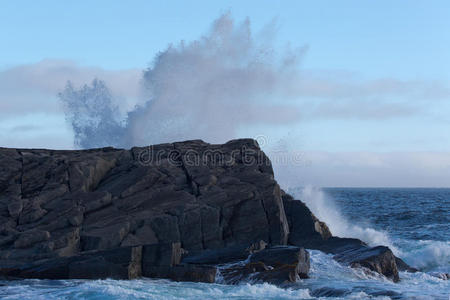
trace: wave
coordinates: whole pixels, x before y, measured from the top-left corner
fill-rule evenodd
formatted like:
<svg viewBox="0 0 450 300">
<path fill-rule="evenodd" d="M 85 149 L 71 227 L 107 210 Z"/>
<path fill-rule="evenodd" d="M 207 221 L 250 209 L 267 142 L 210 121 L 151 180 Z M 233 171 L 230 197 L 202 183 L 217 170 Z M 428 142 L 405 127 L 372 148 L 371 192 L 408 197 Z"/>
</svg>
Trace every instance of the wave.
<svg viewBox="0 0 450 300">
<path fill-rule="evenodd" d="M 282 288 L 268 283 L 258 284 L 227 285 L 185 282 L 175 282 L 167 280 L 144 279 L 130 280 L 118 280 L 107 279 L 103 280 L 23 280 L 9 283 L 9 286 L 0 286 L 0 299 L 75 299 L 131 299 L 206 299 L 311 299 L 308 288 Z"/>
<path fill-rule="evenodd" d="M 293 194 L 304 202 L 308 207 L 319 219 L 327 224 L 334 236 L 358 238 L 371 246 L 385 245 L 389 247 L 395 254 L 403 259 L 409 264 L 425 272 L 439 272 L 450 273 L 450 241 L 420 240 L 411 240 L 396 238 L 394 241 L 387 232 L 376 229 L 366 224 L 355 224 L 351 222 L 343 215 L 331 196 L 327 195 L 324 191 L 319 188 L 307 186 L 298 190 L 294 190 Z"/>
<path fill-rule="evenodd" d="M 358 294 L 363 299 L 372 299 L 380 297 L 380 299 L 403 298 L 412 298 L 417 299 L 417 296 L 427 299 L 448 299 L 447 292 L 450 287 L 450 281 L 440 279 L 431 273 L 417 272 L 418 273 L 401 272 L 400 276 L 402 280 L 398 283 L 394 283 L 379 274 L 360 268 L 353 268 L 346 266 L 340 264 L 333 259 L 333 255 L 324 253 L 317 250 L 309 250 L 311 259 L 310 279 L 305 280 L 312 296 L 319 296 L 321 292 L 329 292 L 325 295 L 341 294 L 344 299 L 353 298 L 358 298 Z"/>
<path fill-rule="evenodd" d="M 411 242 L 404 248 L 409 247 L 408 251 L 404 251 L 403 257 L 406 262 L 411 265 L 421 270 L 426 271 L 432 271 L 450 273 L 450 241 L 445 241 L 420 240 Z"/>
<path fill-rule="evenodd" d="M 403 253 L 394 244 L 388 234 L 389 233 L 359 224 L 353 224 L 346 219 L 340 211 L 338 207 L 330 196 L 326 195 L 321 189 L 311 186 L 305 186 L 301 191 L 294 194 L 305 203 L 308 207 L 319 219 L 327 224 L 331 232 L 335 236 L 357 238 L 365 242 L 371 246 L 376 246 L 381 245 L 388 246 L 396 255 L 400 255 Z"/>
</svg>

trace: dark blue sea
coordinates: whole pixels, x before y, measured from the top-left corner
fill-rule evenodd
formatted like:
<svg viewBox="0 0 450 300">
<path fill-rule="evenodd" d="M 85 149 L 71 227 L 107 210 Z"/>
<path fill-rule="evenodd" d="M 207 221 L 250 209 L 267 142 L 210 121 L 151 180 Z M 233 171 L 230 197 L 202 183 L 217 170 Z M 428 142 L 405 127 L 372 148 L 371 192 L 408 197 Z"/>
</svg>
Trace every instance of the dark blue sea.
<svg viewBox="0 0 450 300">
<path fill-rule="evenodd" d="M 365 272 L 340 265 L 329 256 L 317 250 L 311 250 L 311 278 L 302 280 L 288 288 L 281 288 L 268 284 L 256 284 L 244 283 L 234 286 L 221 285 L 220 280 L 215 284 L 189 283 L 178 283 L 165 280 L 142 279 L 129 281 L 113 280 L 27 280 L 11 282 L 0 282 L 0 299 L 7 299 L 446 299 L 450 299 L 450 281 L 439 278 L 445 273 L 450 273 L 450 189 L 443 189 L 323 188 L 304 187 L 288 190 L 294 195 L 305 202 L 317 217 L 328 224 L 333 234 L 337 236 L 360 238 L 371 245 L 387 245 L 401 258 L 422 271 L 415 273 L 400 272 L 401 283 L 393 283 L 379 275 Z"/>
</svg>

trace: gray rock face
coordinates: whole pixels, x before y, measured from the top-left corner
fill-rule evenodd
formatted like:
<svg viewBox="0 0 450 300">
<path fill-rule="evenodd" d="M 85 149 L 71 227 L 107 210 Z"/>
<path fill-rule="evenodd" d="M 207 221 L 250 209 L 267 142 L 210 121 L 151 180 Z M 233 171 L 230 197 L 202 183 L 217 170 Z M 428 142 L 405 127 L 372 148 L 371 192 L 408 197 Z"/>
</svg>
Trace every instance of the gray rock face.
<svg viewBox="0 0 450 300">
<path fill-rule="evenodd" d="M 109 148 L 75 151 L 62 151 L 27 149 L 0 149 L 0 266 L 24 266 L 36 261 L 73 257 L 85 261 L 85 253 L 143 246 L 143 256 L 158 255 L 149 245 L 176 244 L 180 246 L 178 264 L 182 253 L 199 254 L 205 251 L 226 248 L 245 248 L 261 240 L 268 244 L 283 245 L 287 243 L 289 231 L 279 187 L 274 178 L 270 162 L 254 140 L 244 139 L 231 141 L 222 145 L 212 145 L 199 141 L 191 141 L 125 150 Z M 166 264 L 152 267 L 175 267 Z M 191 266 L 184 269 L 196 269 Z"/>
<path fill-rule="evenodd" d="M 302 247 L 316 249 L 335 254 L 351 249 L 368 249 L 360 240 L 333 237 L 325 223 L 317 219 L 303 203 L 284 193 L 274 179 L 271 163 L 253 139 L 232 140 L 222 145 L 211 145 L 199 140 L 132 148 L 128 150 L 108 148 L 74 151 L 0 148 L 0 275 L 9 278 L 132 278 L 143 276 L 210 282 L 215 281 L 216 265 L 246 259 L 251 253 L 253 261 L 240 270 L 244 276 L 258 272 L 257 278 L 262 281 L 275 282 L 293 281 L 297 276 L 306 278 L 309 268 L 309 255 Z M 377 255 L 357 261 L 359 265 L 365 266 L 388 276 L 394 275 L 395 259 L 390 273 L 388 264 L 368 263 L 379 259 Z M 298 247 L 273 248 L 288 244 Z"/>
<path fill-rule="evenodd" d="M 68 257 L 48 259 L 12 267 L 6 268 L 4 267 L 0 269 L 0 274 L 9 278 L 29 278 L 52 279 L 65 279 L 69 278 L 76 279 L 100 279 L 104 278 L 123 279 L 132 279 L 142 276 L 142 246 L 136 247 L 122 247 L 109 250 L 85 252 L 79 255 Z"/>
</svg>

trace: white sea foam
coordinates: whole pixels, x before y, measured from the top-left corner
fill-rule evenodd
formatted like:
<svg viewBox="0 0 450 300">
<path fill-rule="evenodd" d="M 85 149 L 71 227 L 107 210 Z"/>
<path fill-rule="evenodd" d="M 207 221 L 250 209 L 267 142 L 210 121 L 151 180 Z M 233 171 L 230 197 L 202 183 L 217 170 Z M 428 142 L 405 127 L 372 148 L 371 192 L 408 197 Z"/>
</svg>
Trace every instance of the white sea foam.
<svg viewBox="0 0 450 300">
<path fill-rule="evenodd" d="M 414 241 L 414 244 L 411 245 L 409 251 L 404 251 L 403 257 L 405 261 L 415 267 L 425 271 L 431 271 L 429 270 L 444 272 L 450 272 L 450 241 L 442 241 L 423 240 L 419 241 Z"/>
<path fill-rule="evenodd" d="M 395 246 L 387 233 L 370 227 L 359 224 L 354 224 L 345 218 L 331 197 L 327 195 L 319 188 L 307 186 L 297 195 L 319 219 L 327 224 L 331 232 L 334 236 L 357 238 L 362 240 L 372 246 L 384 245 L 389 247 L 396 255 L 402 255 L 401 251 Z"/>
<path fill-rule="evenodd" d="M 317 250 L 309 250 L 311 258 L 311 265 L 310 278 L 304 282 L 311 291 L 310 293 L 314 296 L 314 291 L 325 288 L 331 290 L 343 291 L 347 293 L 342 297 L 345 299 L 353 298 L 370 299 L 391 299 L 385 295 L 376 294 L 380 292 L 393 292 L 398 293 L 407 298 L 422 299 L 447 299 L 450 288 L 450 281 L 440 279 L 431 274 L 420 272 L 414 273 L 400 272 L 401 281 L 398 283 L 394 283 L 381 275 L 358 268 L 351 268 L 338 263 L 329 255 Z"/>
</svg>

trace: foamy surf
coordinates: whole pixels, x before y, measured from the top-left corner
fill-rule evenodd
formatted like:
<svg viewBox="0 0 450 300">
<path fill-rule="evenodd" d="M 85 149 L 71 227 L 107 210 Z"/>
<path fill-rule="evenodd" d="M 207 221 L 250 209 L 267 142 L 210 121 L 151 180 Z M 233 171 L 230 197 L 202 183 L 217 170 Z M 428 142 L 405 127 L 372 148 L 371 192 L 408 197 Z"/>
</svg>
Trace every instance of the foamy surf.
<svg viewBox="0 0 450 300">
<path fill-rule="evenodd" d="M 394 298 L 407 299 L 411 298 L 420 299 L 447 299 L 450 288 L 450 281 L 441 279 L 423 272 L 414 273 L 401 272 L 401 283 L 394 283 L 377 274 L 341 265 L 334 260 L 332 256 L 316 250 L 309 250 L 311 254 L 311 270 L 309 279 L 303 280 L 284 288 L 266 283 L 258 284 L 242 283 L 238 285 L 211 284 L 183 282 L 174 282 L 167 280 L 144 279 L 132 280 L 110 280 L 26 280 L 8 283 L 8 286 L 0 286 L 0 299 L 165 299 L 169 300 L 190 299 L 322 299 L 331 297 L 333 299 L 390 299 Z"/>
<path fill-rule="evenodd" d="M 443 280 L 443 273 L 450 273 L 448 223 L 450 203 L 450 190 L 356 189 L 318 189 L 310 187 L 296 190 L 295 195 L 307 204 L 318 217 L 329 224 L 332 234 L 360 238 L 372 245 L 383 244 L 394 245 L 402 258 L 411 265 L 420 268 L 421 272 L 414 273 L 400 272 L 401 281 L 395 284 L 379 274 L 342 265 L 335 261 L 332 256 L 316 250 L 310 250 L 311 262 L 310 278 L 301 280 L 288 286 L 281 287 L 269 284 L 242 282 L 238 285 L 225 285 L 220 283 L 220 276 L 215 284 L 173 282 L 166 280 L 141 279 L 128 281 L 112 280 L 27 280 L 8 282 L 0 282 L 0 299 L 242 299 L 442 299 L 447 300 L 450 289 L 450 280 Z"/>
</svg>

